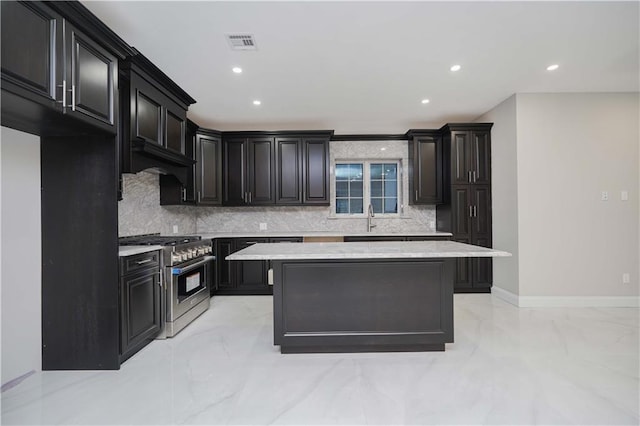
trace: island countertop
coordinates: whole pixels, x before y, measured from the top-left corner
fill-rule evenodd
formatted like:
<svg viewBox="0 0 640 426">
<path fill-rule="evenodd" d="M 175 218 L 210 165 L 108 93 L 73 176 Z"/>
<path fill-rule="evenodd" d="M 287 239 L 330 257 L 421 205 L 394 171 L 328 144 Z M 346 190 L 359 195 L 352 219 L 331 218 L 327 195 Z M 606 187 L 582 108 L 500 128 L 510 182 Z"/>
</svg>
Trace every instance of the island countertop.
<svg viewBox="0 0 640 426">
<path fill-rule="evenodd" d="M 401 241 L 399 242 L 352 242 L 330 243 L 298 243 L 280 244 L 276 243 L 256 244 L 236 252 L 226 257 L 227 260 L 315 260 L 338 259 L 371 259 L 416 258 L 448 258 L 471 257 L 509 257 L 511 253 L 452 241 Z"/>
</svg>

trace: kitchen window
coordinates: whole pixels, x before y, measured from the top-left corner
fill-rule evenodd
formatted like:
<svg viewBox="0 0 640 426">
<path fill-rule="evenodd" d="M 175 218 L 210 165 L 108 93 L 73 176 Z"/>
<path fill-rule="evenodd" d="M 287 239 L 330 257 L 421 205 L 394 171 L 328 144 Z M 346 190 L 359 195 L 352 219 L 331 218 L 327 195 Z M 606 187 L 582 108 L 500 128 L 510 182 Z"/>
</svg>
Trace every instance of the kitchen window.
<svg viewBox="0 0 640 426">
<path fill-rule="evenodd" d="M 395 215 L 399 214 L 400 174 L 400 168 L 399 161 L 386 161 L 382 162 L 366 161 L 359 162 L 335 162 L 335 207 L 337 216 L 348 215 L 364 215 L 370 203 L 376 215 Z"/>
</svg>

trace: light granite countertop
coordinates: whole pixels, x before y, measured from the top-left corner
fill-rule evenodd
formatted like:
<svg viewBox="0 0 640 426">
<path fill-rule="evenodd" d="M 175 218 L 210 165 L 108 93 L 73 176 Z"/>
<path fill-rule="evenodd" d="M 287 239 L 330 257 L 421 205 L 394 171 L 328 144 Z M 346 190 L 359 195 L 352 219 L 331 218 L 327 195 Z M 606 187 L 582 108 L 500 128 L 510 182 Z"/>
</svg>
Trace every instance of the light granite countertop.
<svg viewBox="0 0 640 426">
<path fill-rule="evenodd" d="M 276 243 L 256 244 L 227 256 L 226 260 L 306 260 L 345 259 L 378 259 L 401 258 L 440 258 L 463 257 L 507 257 L 512 255 L 507 252 L 450 241 L 414 241 L 404 242 L 358 242 L 336 243 L 302 243 L 280 244 Z"/>
<path fill-rule="evenodd" d="M 267 232 L 263 231 L 258 231 L 254 232 L 228 232 L 204 233 L 194 234 L 202 237 L 202 239 L 227 238 L 250 238 L 289 237 L 360 237 L 367 236 L 374 237 L 378 236 L 389 237 L 405 236 L 409 237 L 418 236 L 449 237 L 453 234 L 449 232 L 432 231 L 416 232 L 375 233 L 377 232 L 352 232 L 354 233 L 335 231 L 302 231 L 298 232 L 292 231 L 285 231 L 281 232 L 271 231 Z"/>
<path fill-rule="evenodd" d="M 124 257 L 144 253 L 150 252 L 163 249 L 163 247 L 159 245 L 142 245 L 140 246 L 119 246 L 119 257 Z"/>
</svg>

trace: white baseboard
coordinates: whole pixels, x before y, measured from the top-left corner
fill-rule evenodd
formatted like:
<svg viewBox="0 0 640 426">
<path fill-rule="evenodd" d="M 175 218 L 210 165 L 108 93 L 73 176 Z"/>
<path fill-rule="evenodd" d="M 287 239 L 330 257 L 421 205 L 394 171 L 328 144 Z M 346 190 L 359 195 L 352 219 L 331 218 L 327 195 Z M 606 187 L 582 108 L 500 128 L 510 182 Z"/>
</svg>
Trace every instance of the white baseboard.
<svg viewBox="0 0 640 426">
<path fill-rule="evenodd" d="M 635 308 L 640 307 L 640 297 L 634 296 L 622 296 L 618 297 L 612 296 L 519 296 L 507 290 L 493 286 L 492 292 L 495 296 L 509 303 L 519 307 L 631 307 Z"/>
<path fill-rule="evenodd" d="M 519 297 L 515 294 L 507 290 L 503 289 L 499 287 L 493 286 L 491 289 L 492 294 L 497 297 L 515 306 L 519 306 Z"/>
</svg>

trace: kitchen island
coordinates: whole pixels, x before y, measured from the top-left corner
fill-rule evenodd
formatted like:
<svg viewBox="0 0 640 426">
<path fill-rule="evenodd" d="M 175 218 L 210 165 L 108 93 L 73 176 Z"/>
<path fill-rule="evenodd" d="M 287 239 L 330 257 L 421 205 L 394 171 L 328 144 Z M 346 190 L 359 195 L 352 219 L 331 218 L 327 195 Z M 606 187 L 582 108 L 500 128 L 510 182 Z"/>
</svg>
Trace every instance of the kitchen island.
<svg viewBox="0 0 640 426">
<path fill-rule="evenodd" d="M 453 343 L 453 287 L 455 259 L 461 257 L 496 257 L 511 256 L 506 252 L 449 241 L 404 241 L 394 242 L 256 244 L 228 256 L 228 260 L 270 260 L 270 280 L 274 286 L 274 344 L 284 353 L 408 351 L 443 351 L 446 343 Z"/>
</svg>

